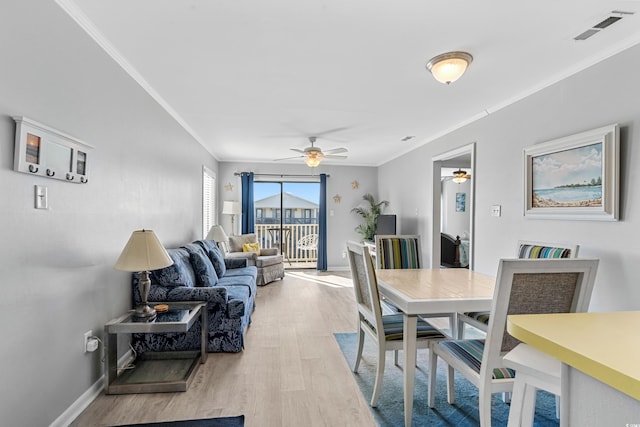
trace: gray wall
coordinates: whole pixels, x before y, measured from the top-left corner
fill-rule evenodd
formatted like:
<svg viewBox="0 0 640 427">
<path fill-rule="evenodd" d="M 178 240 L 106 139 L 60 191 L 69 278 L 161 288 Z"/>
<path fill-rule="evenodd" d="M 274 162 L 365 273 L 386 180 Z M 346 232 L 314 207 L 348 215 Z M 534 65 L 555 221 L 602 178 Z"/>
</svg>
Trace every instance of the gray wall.
<svg viewBox="0 0 640 427">
<path fill-rule="evenodd" d="M 278 163 L 248 163 L 221 162 L 218 177 L 219 184 L 220 206 L 224 200 L 241 201 L 241 183 L 239 177 L 234 176 L 234 172 L 253 172 L 257 174 L 293 174 L 308 175 L 325 173 L 331 176 L 327 179 L 327 263 L 329 269 L 342 269 L 348 267 L 348 262 L 342 255 L 348 240 L 362 240 L 361 236 L 354 230 L 362 221 L 356 214 L 351 213 L 351 209 L 361 204 L 363 195 L 368 192 L 376 195 L 377 187 L 377 168 L 369 167 L 358 167 L 322 164 L 313 170 L 302 163 L 298 165 Z M 227 230 L 231 230 L 231 223 L 228 215 L 219 215 L 219 223 Z M 233 191 L 228 191 L 223 187 L 231 182 L 233 186 Z M 340 202 L 336 203 L 333 198 L 338 194 L 341 198 Z M 359 182 L 358 188 L 354 189 L 351 184 L 355 181 Z M 384 212 L 392 213 L 392 206 Z M 236 229 L 240 230 L 240 226 L 236 223 Z"/>
<path fill-rule="evenodd" d="M 100 336 L 105 322 L 130 308 L 130 274 L 114 270 L 113 265 L 133 230 L 143 228 L 153 229 L 166 247 L 176 246 L 201 237 L 201 169 L 203 164 L 217 171 L 217 161 L 187 134 L 135 83 L 52 1 L 4 0 L 0 17 L 0 192 L 2 200 L 0 204 L 0 296 L 0 321 L 2 381 L 0 387 L 0 425 L 26 427 L 50 425 L 102 376 L 100 352 L 83 354 L 83 333 L 89 329 Z M 89 153 L 90 183 L 80 185 L 13 172 L 14 115 L 24 115 L 83 140 L 96 148 Z M 48 186 L 50 210 L 34 210 L 34 188 L 36 184 Z"/>
<path fill-rule="evenodd" d="M 636 266 L 640 263 L 640 199 L 633 185 L 638 179 L 637 166 L 640 162 L 638 126 L 640 122 L 640 81 L 637 77 L 637 65 L 640 60 L 640 46 L 636 46 L 478 121 L 447 135 L 379 168 L 379 193 L 401 212 L 403 221 L 409 224 L 403 231 L 414 231 L 423 235 L 423 242 L 431 242 L 432 178 L 431 157 L 476 141 L 476 167 L 473 174 L 476 192 L 475 235 L 475 270 L 495 276 L 498 258 L 514 257 L 517 240 L 536 240 L 579 243 L 581 257 L 595 257 L 601 260 L 590 309 L 595 311 L 640 309 L 640 288 L 637 284 Z M 523 215 L 523 149 L 534 144 L 599 127 L 618 122 L 621 127 L 621 151 L 620 222 L 537 220 L 526 219 Z M 490 217 L 490 209 L 493 204 L 502 204 L 502 217 Z M 430 258 L 430 246 L 423 243 L 427 265 Z M 418 207 L 419 215 L 413 215 Z"/>
</svg>

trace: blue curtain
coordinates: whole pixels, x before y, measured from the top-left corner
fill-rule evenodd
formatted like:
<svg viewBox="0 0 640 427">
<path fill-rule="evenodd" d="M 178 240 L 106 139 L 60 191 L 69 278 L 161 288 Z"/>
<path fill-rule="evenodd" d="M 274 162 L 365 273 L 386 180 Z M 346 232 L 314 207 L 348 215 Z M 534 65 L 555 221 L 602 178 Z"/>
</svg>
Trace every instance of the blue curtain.
<svg viewBox="0 0 640 427">
<path fill-rule="evenodd" d="M 327 234 L 327 227 L 326 222 L 327 218 L 326 205 L 327 204 L 326 197 L 326 181 L 327 177 L 324 173 L 320 175 L 320 189 L 319 212 L 319 225 L 317 270 L 323 271 L 327 271 L 327 246 L 326 242 Z"/>
<path fill-rule="evenodd" d="M 254 172 L 244 172 L 241 174 L 242 190 L 242 234 L 254 233 L 255 229 L 254 208 L 254 193 L 253 189 L 254 177 Z"/>
</svg>

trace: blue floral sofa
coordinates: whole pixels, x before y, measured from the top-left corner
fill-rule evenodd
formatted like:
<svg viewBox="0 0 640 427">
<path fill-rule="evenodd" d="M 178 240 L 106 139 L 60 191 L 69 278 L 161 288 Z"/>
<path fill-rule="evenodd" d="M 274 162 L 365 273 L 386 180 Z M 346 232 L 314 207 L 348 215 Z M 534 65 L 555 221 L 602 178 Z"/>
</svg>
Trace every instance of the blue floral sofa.
<svg viewBox="0 0 640 427">
<path fill-rule="evenodd" d="M 246 266 L 246 259 L 233 259 L 225 260 L 215 241 L 211 240 L 200 240 L 175 249 L 167 249 L 168 254 L 175 263 L 171 266 L 151 272 L 151 287 L 148 299 L 151 302 L 161 302 L 171 304 L 171 301 L 206 301 L 208 313 L 208 332 L 207 351 L 212 352 L 240 352 L 244 347 L 244 335 L 250 323 L 255 300 L 257 270 L 255 266 Z M 186 333 L 146 334 L 133 334 L 132 345 L 136 352 L 196 350 L 200 348 L 200 336 L 201 326 L 199 321 Z M 132 283 L 134 305 L 141 301 L 138 289 L 138 274 L 134 273 Z"/>
</svg>

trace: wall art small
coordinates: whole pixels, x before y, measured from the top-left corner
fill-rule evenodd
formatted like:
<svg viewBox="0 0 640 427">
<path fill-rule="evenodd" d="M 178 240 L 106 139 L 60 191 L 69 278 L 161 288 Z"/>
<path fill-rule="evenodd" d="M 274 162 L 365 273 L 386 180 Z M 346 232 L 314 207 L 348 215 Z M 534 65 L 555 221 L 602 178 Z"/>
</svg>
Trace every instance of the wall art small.
<svg viewBox="0 0 640 427">
<path fill-rule="evenodd" d="M 526 217 L 546 219 L 601 220 L 614 221 L 618 219 L 619 189 L 619 129 L 617 123 L 600 128 L 535 145 L 526 149 L 524 153 L 525 187 L 525 195 L 524 212 Z"/>
<path fill-rule="evenodd" d="M 458 212 L 465 212 L 466 206 L 466 193 L 456 193 L 455 202 L 456 200 L 456 207 L 455 211 Z"/>
</svg>

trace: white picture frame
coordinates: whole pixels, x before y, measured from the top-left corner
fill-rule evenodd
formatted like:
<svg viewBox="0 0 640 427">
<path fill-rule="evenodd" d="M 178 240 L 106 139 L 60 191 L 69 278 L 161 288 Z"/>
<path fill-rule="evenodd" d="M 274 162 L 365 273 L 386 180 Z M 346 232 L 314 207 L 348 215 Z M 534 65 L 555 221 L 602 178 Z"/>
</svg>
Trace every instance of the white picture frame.
<svg viewBox="0 0 640 427">
<path fill-rule="evenodd" d="M 616 123 L 603 127 L 534 145 L 524 149 L 524 216 L 531 219 L 585 220 L 614 221 L 619 220 L 619 128 Z"/>
</svg>

